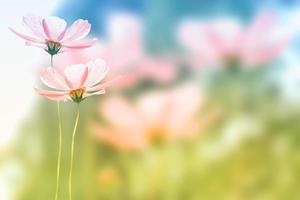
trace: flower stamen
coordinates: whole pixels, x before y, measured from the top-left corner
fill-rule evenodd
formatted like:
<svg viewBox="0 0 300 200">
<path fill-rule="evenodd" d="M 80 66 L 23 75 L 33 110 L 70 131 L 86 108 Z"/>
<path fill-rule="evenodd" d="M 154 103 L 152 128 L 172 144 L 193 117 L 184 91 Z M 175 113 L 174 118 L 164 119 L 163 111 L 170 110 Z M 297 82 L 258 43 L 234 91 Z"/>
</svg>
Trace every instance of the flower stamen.
<svg viewBox="0 0 300 200">
<path fill-rule="evenodd" d="M 58 54 L 62 46 L 61 43 L 49 40 L 46 41 L 47 49 L 45 49 L 49 54 L 53 56 L 54 55 Z"/>
<path fill-rule="evenodd" d="M 77 103 L 79 103 L 83 100 L 85 99 L 84 96 L 84 95 L 86 91 L 86 89 L 84 88 L 78 88 L 80 89 L 71 90 L 69 91 L 69 95 L 72 100 Z"/>
</svg>

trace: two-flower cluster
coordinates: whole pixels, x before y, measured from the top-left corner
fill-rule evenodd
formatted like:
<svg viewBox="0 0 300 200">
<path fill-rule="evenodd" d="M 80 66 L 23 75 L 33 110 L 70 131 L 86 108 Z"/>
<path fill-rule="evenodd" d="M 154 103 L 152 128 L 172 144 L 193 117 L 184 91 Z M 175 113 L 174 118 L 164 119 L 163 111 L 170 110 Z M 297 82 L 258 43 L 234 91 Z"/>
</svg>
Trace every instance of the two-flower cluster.
<svg viewBox="0 0 300 200">
<path fill-rule="evenodd" d="M 23 24 L 30 30 L 31 34 L 27 35 L 10 28 L 10 30 L 20 37 L 25 40 L 25 44 L 38 47 L 44 49 L 51 56 L 51 67 L 45 68 L 40 71 L 40 78 L 45 85 L 53 90 L 35 88 L 36 92 L 41 95 L 46 97 L 51 100 L 57 101 L 57 107 L 59 126 L 59 146 L 57 164 L 57 174 L 55 200 L 58 200 L 59 183 L 62 148 L 62 127 L 59 101 L 72 101 L 78 104 L 86 98 L 93 95 L 105 94 L 105 88 L 111 84 L 115 79 L 102 84 L 100 82 L 104 79 L 108 72 L 108 68 L 103 60 L 97 59 L 86 64 L 77 64 L 65 67 L 64 70 L 57 69 L 53 64 L 53 57 L 58 54 L 63 52 L 84 49 L 90 47 L 96 43 L 96 39 L 88 40 L 81 40 L 86 37 L 90 31 L 92 25 L 86 20 L 80 19 L 74 22 L 71 26 L 67 27 L 66 21 L 57 17 L 48 17 L 44 18 L 31 15 L 23 16 Z M 72 175 L 74 151 L 74 145 L 75 135 L 79 119 L 79 105 L 72 136 L 70 163 L 69 180 L 69 200 L 72 200 Z"/>
<path fill-rule="evenodd" d="M 105 62 L 99 59 L 98 59 L 85 64 L 78 64 L 69 66 L 62 72 L 54 67 L 51 61 L 51 67 L 41 70 L 40 77 L 43 83 L 54 90 L 35 89 L 39 94 L 56 101 L 65 100 L 71 100 L 78 103 L 85 99 L 86 97 L 105 93 L 105 88 L 109 84 L 99 84 L 104 78 L 108 72 L 108 68 Z M 88 40 L 81 40 L 87 36 L 91 28 L 91 24 L 86 20 L 80 19 L 74 22 L 71 26 L 67 27 L 66 21 L 57 17 L 52 17 L 52 16 L 44 18 L 37 16 L 28 15 L 23 17 L 23 24 L 31 31 L 31 35 L 27 35 L 10 28 L 10 30 L 20 37 L 25 40 L 25 44 L 40 47 L 50 54 L 51 58 L 55 55 L 68 51 L 83 49 L 90 47 L 96 43 L 96 39 Z"/>
</svg>

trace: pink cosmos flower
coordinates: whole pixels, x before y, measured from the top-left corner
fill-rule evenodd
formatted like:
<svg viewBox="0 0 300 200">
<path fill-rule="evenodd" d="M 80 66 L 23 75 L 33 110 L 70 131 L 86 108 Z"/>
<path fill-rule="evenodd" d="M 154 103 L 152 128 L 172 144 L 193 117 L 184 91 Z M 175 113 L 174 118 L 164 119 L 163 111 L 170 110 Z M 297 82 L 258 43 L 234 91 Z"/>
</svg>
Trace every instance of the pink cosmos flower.
<svg viewBox="0 0 300 200">
<path fill-rule="evenodd" d="M 207 124 L 212 121 L 214 116 L 210 114 L 204 117 L 197 117 L 196 115 L 203 105 L 203 99 L 199 89 L 195 86 L 191 84 L 187 84 L 170 90 L 151 92 L 142 96 L 135 102 L 130 102 L 123 97 L 119 96 L 111 97 L 105 100 L 100 106 L 100 112 L 109 125 L 105 127 L 102 125 L 95 124 L 92 128 L 92 132 L 105 143 L 120 150 L 135 150 L 142 149 L 146 147 L 156 140 L 160 140 L 167 141 L 172 140 L 193 138 L 198 135 Z"/>
<path fill-rule="evenodd" d="M 281 32 L 276 24 L 274 16 L 265 12 L 264 14 L 257 16 L 250 26 L 245 27 L 239 22 L 232 20 L 222 20 L 208 23 L 208 22 L 192 20 L 184 22 L 179 28 L 178 36 L 181 43 L 188 51 L 188 63 L 195 67 L 208 66 L 220 66 L 234 63 L 235 62 L 242 66 L 250 67 L 263 65 L 268 63 L 275 59 L 284 49 L 287 45 L 289 37 L 287 33 Z"/>
<path fill-rule="evenodd" d="M 89 96 L 96 95 L 104 94 L 106 87 L 111 86 L 112 82 L 119 78 L 119 77 L 105 83 L 101 84 L 100 83 L 104 78 L 107 74 L 108 68 L 103 60 L 97 59 L 86 64 L 82 64 L 72 65 L 68 67 L 62 72 L 59 71 L 54 68 L 50 67 L 42 69 L 40 73 L 40 77 L 43 83 L 49 87 L 56 90 L 47 90 L 35 88 L 36 92 L 41 95 L 46 97 L 51 100 L 59 101 L 64 100 L 64 101 L 71 100 L 74 102 L 79 103 L 87 97 Z"/>
<path fill-rule="evenodd" d="M 43 18 L 39 16 L 27 15 L 23 17 L 23 24 L 30 30 L 31 34 L 29 35 L 24 34 L 17 31 L 12 28 L 9 28 L 10 30 L 23 39 L 24 39 L 26 44 L 36 46 L 45 49 L 49 54 L 54 55 L 60 52 L 78 49 L 82 49 L 87 48 L 95 44 L 96 39 L 82 41 L 83 38 L 87 36 L 90 31 L 91 25 L 87 20 L 80 19 L 75 21 L 71 26 L 67 27 L 66 21 L 60 18 L 52 16 L 47 17 Z"/>
<path fill-rule="evenodd" d="M 162 83 L 170 81 L 176 77 L 176 71 L 174 59 L 170 57 L 157 57 L 150 55 L 145 51 L 144 36 L 144 30 L 143 21 L 137 17 L 126 14 L 123 15 L 116 15 L 111 18 L 108 25 L 108 33 L 109 37 L 107 42 L 103 44 L 104 46 L 101 57 L 105 59 L 108 63 L 118 73 L 122 72 L 129 76 L 131 80 L 123 80 L 130 84 L 129 85 L 136 83 L 142 79 L 148 79 L 153 80 L 159 83 Z"/>
</svg>

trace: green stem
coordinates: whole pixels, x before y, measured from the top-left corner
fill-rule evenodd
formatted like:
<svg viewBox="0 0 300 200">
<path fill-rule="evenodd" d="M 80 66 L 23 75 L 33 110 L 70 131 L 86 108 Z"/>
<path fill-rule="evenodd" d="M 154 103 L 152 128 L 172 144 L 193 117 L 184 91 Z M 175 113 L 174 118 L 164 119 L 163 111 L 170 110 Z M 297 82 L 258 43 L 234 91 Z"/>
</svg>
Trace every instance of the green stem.
<svg viewBox="0 0 300 200">
<path fill-rule="evenodd" d="M 62 131 L 62 127 L 60 111 L 60 104 L 58 100 L 57 103 L 57 113 L 59 129 L 59 147 L 58 151 L 57 166 L 57 170 L 56 183 L 56 187 L 55 200 L 59 199 L 58 198 L 59 185 L 60 173 L 61 162 L 62 146 L 62 135 L 63 135 Z"/>
<path fill-rule="evenodd" d="M 61 119 L 60 104 L 58 100 L 57 102 L 57 116 L 58 120 L 59 134 L 59 140 L 58 153 L 57 164 L 56 185 L 55 200 L 58 200 L 59 182 L 60 180 L 60 171 L 61 165 L 62 147 L 62 135 L 63 135 Z M 53 65 L 53 55 L 51 55 L 51 67 L 55 67 Z"/>
<path fill-rule="evenodd" d="M 69 178 L 69 200 L 72 200 L 72 177 L 73 165 L 74 149 L 74 144 L 76 132 L 79 119 L 80 113 L 79 105 L 78 104 L 77 113 L 77 114 L 74 127 L 72 136 L 71 151 L 70 165 Z"/>
<path fill-rule="evenodd" d="M 51 67 L 53 68 L 54 67 L 53 62 L 53 55 L 51 55 Z"/>
</svg>

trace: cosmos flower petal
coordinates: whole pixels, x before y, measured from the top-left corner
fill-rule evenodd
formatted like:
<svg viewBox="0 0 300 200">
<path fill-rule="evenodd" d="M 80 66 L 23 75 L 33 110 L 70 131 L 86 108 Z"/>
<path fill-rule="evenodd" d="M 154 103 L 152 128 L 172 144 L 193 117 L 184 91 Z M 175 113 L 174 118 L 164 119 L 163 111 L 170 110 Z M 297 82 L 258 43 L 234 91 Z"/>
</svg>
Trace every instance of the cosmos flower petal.
<svg viewBox="0 0 300 200">
<path fill-rule="evenodd" d="M 141 116 L 138 113 L 138 112 L 132 104 L 126 100 L 125 100 L 121 97 L 115 96 L 117 97 L 112 97 L 108 99 L 104 100 L 100 107 L 100 110 L 103 115 L 108 122 L 113 126 L 120 128 L 122 130 L 126 129 L 131 128 L 131 130 L 142 130 Z"/>
<path fill-rule="evenodd" d="M 78 19 L 80 20 L 77 20 L 68 28 L 67 29 L 63 39 L 62 38 L 62 42 L 68 42 L 76 40 L 79 40 L 87 36 L 90 31 L 91 27 L 91 24 L 86 20 Z"/>
<path fill-rule="evenodd" d="M 24 43 L 28 46 L 33 46 L 38 47 L 44 49 L 46 49 L 48 47 L 44 44 L 39 43 L 35 43 L 28 41 L 27 41 Z"/>
<path fill-rule="evenodd" d="M 18 32 L 11 28 L 9 28 L 10 30 L 18 36 L 27 41 L 34 43 L 39 43 L 41 44 L 45 42 L 43 41 L 42 41 L 39 39 L 34 37 L 28 36 L 19 32 Z"/>
<path fill-rule="evenodd" d="M 65 79 L 67 82 L 68 86 L 72 89 L 74 89 L 81 88 L 86 80 L 86 79 L 88 75 L 88 68 L 83 64 L 79 64 L 77 65 L 73 65 L 69 67 L 64 70 L 64 75 Z"/>
<path fill-rule="evenodd" d="M 141 112 L 143 122 L 145 123 L 147 127 L 159 127 L 163 124 L 165 124 L 169 117 L 172 104 L 169 103 L 171 103 L 168 98 L 169 95 L 168 92 L 161 92 L 155 91 L 150 93 L 149 93 L 141 97 L 137 100 L 136 107 L 136 108 L 140 114 Z"/>
<path fill-rule="evenodd" d="M 103 128 L 98 125 L 92 126 L 92 130 L 97 138 L 101 139 L 105 144 L 123 151 L 141 150 L 147 146 L 147 143 L 144 136 L 143 135 L 134 130 L 115 129 L 107 128 Z"/>
<path fill-rule="evenodd" d="M 65 96 L 55 97 L 46 97 L 49 99 L 53 101 L 67 101 L 71 100 L 69 96 L 67 95 L 63 95 Z"/>
<path fill-rule="evenodd" d="M 87 93 L 83 96 L 87 97 L 95 95 L 101 95 L 106 93 L 106 90 L 105 89 L 100 89 L 102 90 Z"/>
<path fill-rule="evenodd" d="M 62 90 L 66 90 L 69 88 L 64 80 L 63 76 L 60 75 L 56 70 L 51 67 L 49 67 L 47 68 L 41 69 L 40 73 L 40 77 L 43 83 L 49 87 L 56 89 Z"/>
<path fill-rule="evenodd" d="M 51 100 L 58 100 L 56 101 L 64 100 L 68 100 L 69 98 L 68 93 L 63 91 L 53 91 L 47 90 L 36 88 L 34 88 L 36 92 L 40 95 L 44 96 Z"/>
<path fill-rule="evenodd" d="M 121 78 L 122 78 L 122 75 L 120 75 L 110 80 L 105 82 L 106 83 L 100 84 L 99 84 L 90 88 L 88 88 L 88 91 L 92 92 L 93 91 L 98 91 L 102 89 L 108 88 L 109 87 Z"/>
<path fill-rule="evenodd" d="M 108 69 L 108 68 L 106 64 L 103 60 L 99 59 L 95 59 L 97 60 L 91 61 L 88 64 L 87 62 L 87 66 L 89 70 L 89 75 L 85 83 L 86 88 L 87 87 L 91 87 L 97 84 L 107 75 Z"/>
<path fill-rule="evenodd" d="M 271 44 L 260 44 L 260 46 L 256 47 L 255 51 L 251 49 L 250 48 L 245 50 L 243 56 L 243 64 L 247 66 L 258 66 L 264 64 L 266 64 L 272 60 L 276 57 L 280 55 L 280 54 L 285 48 L 288 44 L 289 40 L 289 38 L 282 38 L 282 39 Z"/>
<path fill-rule="evenodd" d="M 169 97 L 171 98 L 173 108 L 170 110 L 169 125 L 169 126 L 178 127 L 178 124 L 182 123 L 189 122 L 191 117 L 200 107 L 203 103 L 203 96 L 200 89 L 193 84 L 191 83 L 175 88 L 172 92 L 171 92 Z M 181 106 L 183 105 L 188 105 L 186 106 Z"/>
<path fill-rule="evenodd" d="M 248 29 L 248 35 L 250 35 L 253 37 L 257 37 L 263 35 L 268 35 L 268 33 L 274 29 L 275 25 L 275 16 L 269 13 L 265 13 L 258 15 Z"/>
<path fill-rule="evenodd" d="M 93 40 L 79 41 L 64 43 L 63 46 L 64 48 L 69 49 L 82 49 L 90 47 L 94 45 L 95 43 L 96 45 L 97 39 L 91 39 Z"/>
<path fill-rule="evenodd" d="M 60 18 L 52 16 L 51 16 L 44 18 L 42 21 L 43 28 L 45 33 L 49 40 L 58 41 L 62 38 L 62 34 L 65 32 L 67 24 L 66 21 Z"/>
<path fill-rule="evenodd" d="M 43 28 L 42 21 L 43 20 L 42 17 L 33 15 L 27 15 L 23 17 L 23 22 L 25 26 L 29 28 L 34 35 L 42 40 L 43 40 L 47 39 Z"/>
</svg>

